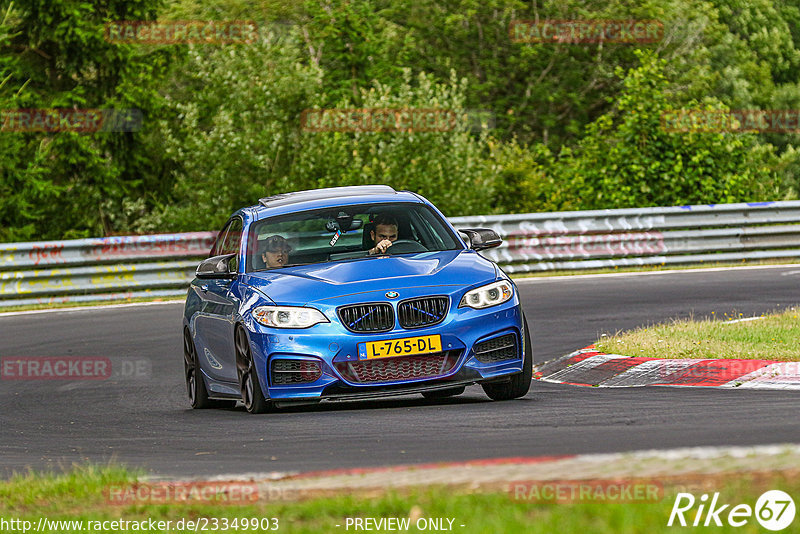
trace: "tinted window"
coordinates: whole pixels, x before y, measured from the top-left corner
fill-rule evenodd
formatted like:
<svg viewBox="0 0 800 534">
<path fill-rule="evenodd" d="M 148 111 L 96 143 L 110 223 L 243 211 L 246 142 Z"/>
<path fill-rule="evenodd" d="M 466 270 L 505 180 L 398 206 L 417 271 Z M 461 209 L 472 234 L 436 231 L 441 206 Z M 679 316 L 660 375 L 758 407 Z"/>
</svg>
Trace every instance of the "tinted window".
<svg viewBox="0 0 800 534">
<path fill-rule="evenodd" d="M 241 243 L 243 224 L 242 220 L 237 217 L 232 220 L 229 227 L 222 244 L 219 254 L 238 254 Z"/>
<path fill-rule="evenodd" d="M 383 221 L 395 221 L 397 238 L 387 250 L 389 255 L 426 253 L 437 251 L 459 249 L 463 247 L 447 226 L 435 212 L 425 205 L 408 203 L 389 204 L 371 204 L 311 210 L 263 220 L 252 224 L 248 246 L 249 270 L 258 270 L 303 264 L 322 263 L 374 257 L 369 255 L 369 249 L 375 246 L 373 235 L 376 223 Z M 284 251 L 288 255 L 278 266 L 268 267 L 267 251 L 274 253 Z"/>
<path fill-rule="evenodd" d="M 232 221 L 228 221 L 222 229 L 218 234 L 210 252 L 209 257 L 212 257 L 223 254 L 220 251 L 225 238 L 226 233 L 231 224 Z"/>
<path fill-rule="evenodd" d="M 219 255 L 230 254 L 236 254 L 231 263 L 233 269 L 238 271 L 238 254 L 242 236 L 243 222 L 239 217 L 235 217 L 228 222 L 219 233 L 210 254 L 210 257 Z"/>
</svg>

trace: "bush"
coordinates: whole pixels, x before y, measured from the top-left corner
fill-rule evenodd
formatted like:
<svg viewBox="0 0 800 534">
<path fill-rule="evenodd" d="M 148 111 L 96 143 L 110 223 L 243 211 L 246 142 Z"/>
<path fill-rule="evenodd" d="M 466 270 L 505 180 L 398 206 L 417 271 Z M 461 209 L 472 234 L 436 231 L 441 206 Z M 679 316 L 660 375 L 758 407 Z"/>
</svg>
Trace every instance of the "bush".
<svg viewBox="0 0 800 534">
<path fill-rule="evenodd" d="M 617 100 L 614 110 L 605 114 L 587 126 L 585 136 L 578 144 L 574 152 L 568 152 L 556 162 L 555 171 L 565 183 L 570 182 L 579 196 L 577 203 L 581 209 L 589 209 L 741 202 L 775 198 L 780 195 L 780 181 L 773 167 L 774 161 L 773 146 L 758 143 L 756 136 L 749 134 L 704 132 L 672 133 L 662 128 L 662 114 L 676 112 L 666 97 L 668 85 L 663 73 L 665 62 L 648 53 L 639 52 L 641 65 L 625 73 L 619 71 L 624 87 Z M 728 111 L 724 106 L 712 101 L 701 107 L 708 111 Z"/>
<path fill-rule="evenodd" d="M 438 83 L 423 73 L 412 79 L 410 70 L 405 70 L 401 83 L 395 88 L 375 82 L 375 87 L 362 91 L 360 98 L 364 108 L 396 109 L 409 108 L 450 110 L 460 119 L 452 130 L 440 131 L 336 132 L 305 133 L 289 181 L 282 187 L 288 190 L 295 184 L 303 184 L 303 188 L 380 183 L 417 192 L 434 202 L 446 215 L 453 216 L 487 212 L 492 210 L 491 203 L 494 179 L 485 156 L 487 128 L 477 132 L 470 131 L 463 113 L 466 82 L 452 76 L 448 82 Z M 343 101 L 338 108 L 354 107 L 349 101 Z"/>
<path fill-rule="evenodd" d="M 442 132 L 311 132 L 302 130 L 300 120 L 303 110 L 320 106 L 322 99 L 323 72 L 316 64 L 303 62 L 299 39 L 292 34 L 266 34 L 256 45 L 215 49 L 191 48 L 184 71 L 170 90 L 171 115 L 161 120 L 166 155 L 176 162 L 172 197 L 155 212 L 137 221 L 137 230 L 157 229 L 175 231 L 217 228 L 234 209 L 255 203 L 262 196 L 310 188 L 363 184 L 385 184 L 415 191 L 428 197 L 449 215 L 485 212 L 492 192 L 492 182 L 482 150 L 485 133 L 475 133 L 464 127 Z M 376 82 L 373 88 L 360 92 L 360 108 L 437 108 L 463 111 L 464 81 L 454 79 L 438 84 L 422 73 L 414 79 L 408 70 L 396 89 Z M 352 109 L 355 105 L 346 98 L 336 107 Z"/>
</svg>

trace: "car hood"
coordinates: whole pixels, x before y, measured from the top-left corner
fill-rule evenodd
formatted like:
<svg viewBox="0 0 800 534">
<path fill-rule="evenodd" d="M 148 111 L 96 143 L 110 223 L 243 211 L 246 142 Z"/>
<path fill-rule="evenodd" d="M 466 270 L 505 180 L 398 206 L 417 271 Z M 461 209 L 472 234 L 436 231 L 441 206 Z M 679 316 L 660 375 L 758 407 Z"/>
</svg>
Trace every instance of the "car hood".
<svg viewBox="0 0 800 534">
<path fill-rule="evenodd" d="M 497 275 L 494 264 L 471 250 L 457 250 L 340 261 L 331 263 L 297 266 L 255 273 L 248 273 L 239 278 L 242 282 L 258 290 L 277 304 L 299 305 L 356 294 L 380 290 L 385 291 L 414 287 L 455 285 L 465 287 L 493 281 Z"/>
</svg>

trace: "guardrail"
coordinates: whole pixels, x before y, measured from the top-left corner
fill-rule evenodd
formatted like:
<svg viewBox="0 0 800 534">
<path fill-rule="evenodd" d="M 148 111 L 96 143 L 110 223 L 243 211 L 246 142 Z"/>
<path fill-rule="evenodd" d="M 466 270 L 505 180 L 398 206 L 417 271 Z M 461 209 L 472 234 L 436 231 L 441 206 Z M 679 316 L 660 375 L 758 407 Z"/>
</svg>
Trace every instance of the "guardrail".
<svg viewBox="0 0 800 534">
<path fill-rule="evenodd" d="M 143 296 L 174 297 L 184 295 L 200 259 L 207 256 L 216 236 L 216 232 L 194 232 L 190 233 L 115 237 L 75 240 L 0 244 L 0 308 L 36 304 L 127 299 Z"/>
<path fill-rule="evenodd" d="M 490 227 L 505 239 L 500 247 L 482 252 L 510 273 L 589 269 L 626 266 L 687 264 L 765 259 L 800 258 L 800 201 L 563 212 L 488 216 L 455 217 L 449 220 L 457 227 Z M 62 241 L 0 244 L 0 308 L 42 303 L 127 299 L 142 296 L 174 297 L 184 295 L 199 260 L 207 255 L 216 234 L 212 232 L 116 237 Z"/>
<path fill-rule="evenodd" d="M 670 265 L 786 258 L 800 258 L 800 223 L 800 208 L 800 201 L 771 202 L 584 211 L 450 218 L 455 227 L 479 226 L 493 228 L 505 241 L 500 247 L 486 251 L 484 255 L 502 265 L 507 273 L 536 272 L 554 270 L 574 270 L 647 265 Z"/>
</svg>

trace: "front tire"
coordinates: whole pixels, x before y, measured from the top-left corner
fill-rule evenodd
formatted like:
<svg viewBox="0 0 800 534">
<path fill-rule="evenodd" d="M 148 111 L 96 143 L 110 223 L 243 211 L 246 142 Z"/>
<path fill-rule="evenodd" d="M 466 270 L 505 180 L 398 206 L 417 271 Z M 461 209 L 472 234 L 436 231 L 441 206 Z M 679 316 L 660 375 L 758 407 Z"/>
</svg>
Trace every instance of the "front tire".
<svg viewBox="0 0 800 534">
<path fill-rule="evenodd" d="M 253 363 L 249 342 L 246 334 L 243 328 L 240 326 L 236 328 L 235 335 L 236 358 L 243 404 L 249 413 L 257 414 L 266 413 L 272 410 L 273 406 L 272 402 L 267 400 L 260 386 L 256 368 Z"/>
<path fill-rule="evenodd" d="M 188 328 L 184 328 L 184 357 L 185 379 L 188 394 L 192 409 L 231 408 L 235 406 L 236 401 L 223 401 L 210 399 L 202 376 L 202 372 L 199 365 L 197 357 L 197 351 Z"/>
<path fill-rule="evenodd" d="M 525 396 L 528 392 L 531 386 L 532 378 L 532 358 L 533 360 L 530 331 L 525 317 L 523 313 L 524 337 L 524 353 L 523 368 L 521 372 L 511 376 L 509 382 L 494 384 L 490 383 L 481 385 L 484 391 L 492 400 L 509 400 Z"/>
</svg>

